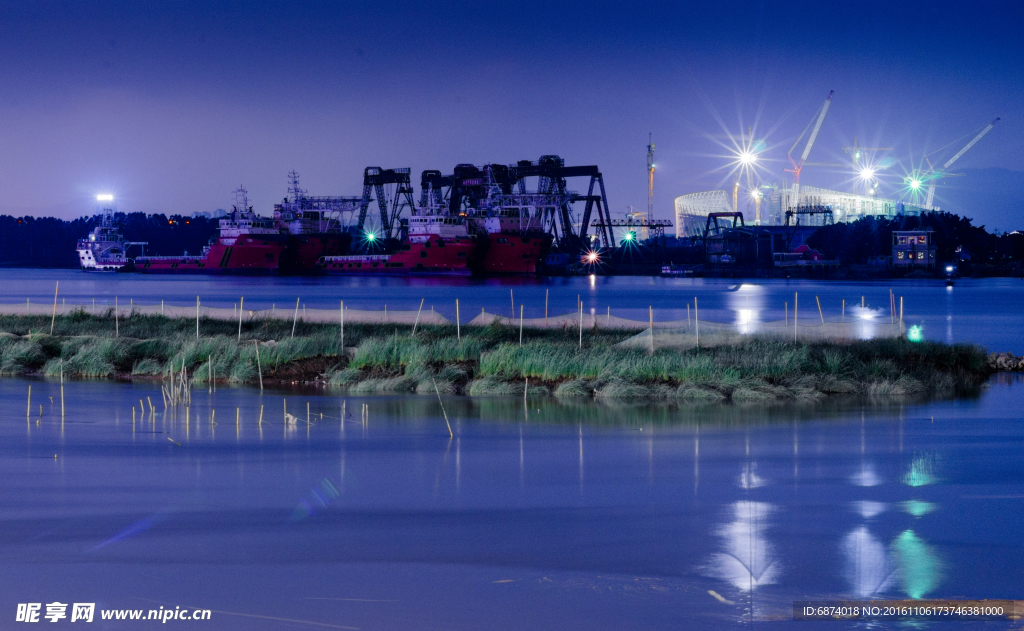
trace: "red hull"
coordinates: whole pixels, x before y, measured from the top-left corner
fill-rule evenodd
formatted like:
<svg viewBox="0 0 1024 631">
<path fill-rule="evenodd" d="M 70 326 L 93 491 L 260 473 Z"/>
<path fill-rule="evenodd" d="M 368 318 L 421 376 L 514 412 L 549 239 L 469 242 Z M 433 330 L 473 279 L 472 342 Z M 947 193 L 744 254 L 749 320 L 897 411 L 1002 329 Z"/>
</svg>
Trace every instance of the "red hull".
<svg viewBox="0 0 1024 631">
<path fill-rule="evenodd" d="M 502 233 L 491 233 L 487 235 L 488 240 L 486 244 L 481 244 L 486 248 L 479 264 L 479 271 L 483 274 L 536 274 L 538 266 L 552 244 L 552 236 L 544 233 Z"/>
<path fill-rule="evenodd" d="M 287 249 L 281 259 L 281 274 L 316 274 L 319 259 L 326 256 L 339 256 L 344 255 L 348 252 L 351 241 L 351 236 L 345 233 L 321 233 L 317 234 L 301 234 L 289 235 Z"/>
<path fill-rule="evenodd" d="M 284 241 L 249 237 L 239 237 L 234 245 L 212 244 L 204 256 L 170 256 L 138 257 L 135 261 L 135 271 L 140 273 L 197 274 L 235 274 L 270 275 L 278 273 L 281 257 L 286 247 Z"/>
<path fill-rule="evenodd" d="M 468 262 L 476 246 L 475 242 L 467 237 L 454 240 L 444 240 L 437 236 L 432 236 L 424 242 L 403 244 L 403 249 L 391 255 L 326 257 L 319 262 L 320 269 L 325 273 L 335 275 L 365 274 L 378 275 L 409 275 L 413 274 L 432 275 L 466 275 L 470 273 Z"/>
</svg>

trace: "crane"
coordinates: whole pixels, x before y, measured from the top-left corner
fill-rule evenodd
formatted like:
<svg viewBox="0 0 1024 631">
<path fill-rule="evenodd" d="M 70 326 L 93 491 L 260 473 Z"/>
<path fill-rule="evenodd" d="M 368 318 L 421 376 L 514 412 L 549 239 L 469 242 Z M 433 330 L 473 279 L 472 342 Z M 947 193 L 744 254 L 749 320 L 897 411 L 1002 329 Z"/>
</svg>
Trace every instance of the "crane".
<svg viewBox="0 0 1024 631">
<path fill-rule="evenodd" d="M 831 90 L 826 98 L 822 106 L 805 129 L 794 142 L 787 154 L 794 169 L 786 169 L 794 174 L 794 182 L 791 199 L 794 206 L 799 206 L 799 183 L 800 173 L 807 159 L 820 131 L 830 106 L 834 90 Z M 800 156 L 799 163 L 793 159 L 792 153 L 809 129 L 811 130 L 806 144 Z"/>
<path fill-rule="evenodd" d="M 862 147 L 858 145 L 858 138 L 855 136 L 853 146 L 849 147 L 842 147 L 842 150 L 849 155 L 851 155 L 853 170 L 858 173 L 859 169 L 859 163 L 862 151 L 890 151 L 894 149 L 893 147 Z"/>
<path fill-rule="evenodd" d="M 943 176 L 946 170 L 994 128 L 995 124 L 1001 120 L 997 117 L 990 123 L 984 127 L 975 135 L 973 139 L 969 142 L 952 157 L 947 161 L 943 165 L 937 173 L 934 169 L 927 179 L 931 180 L 927 193 L 925 206 L 931 208 L 933 203 L 935 188 L 935 180 Z"/>
</svg>

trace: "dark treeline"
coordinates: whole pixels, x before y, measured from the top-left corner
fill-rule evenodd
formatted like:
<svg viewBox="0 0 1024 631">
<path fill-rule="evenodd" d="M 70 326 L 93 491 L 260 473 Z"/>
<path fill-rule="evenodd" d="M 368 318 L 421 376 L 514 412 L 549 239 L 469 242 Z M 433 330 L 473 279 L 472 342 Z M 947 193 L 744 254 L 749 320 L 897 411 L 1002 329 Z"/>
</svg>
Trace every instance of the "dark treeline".
<svg viewBox="0 0 1024 631">
<path fill-rule="evenodd" d="M 806 241 L 809 246 L 822 252 L 827 259 L 837 259 L 844 265 L 867 263 L 871 258 L 892 255 L 892 232 L 896 230 L 933 230 L 938 260 L 942 263 L 957 263 L 962 273 L 999 274 L 1018 274 L 1024 272 L 1024 233 L 1011 233 L 996 235 L 988 232 L 982 227 L 972 225 L 971 220 L 951 213 L 938 212 L 912 216 L 898 216 L 892 219 L 867 217 L 848 223 L 838 223 L 820 228 Z"/>
<path fill-rule="evenodd" d="M 84 217 L 69 221 L 49 217 L 37 218 L 28 216 L 19 218 L 3 215 L 0 219 L 0 267 L 17 267 L 73 268 L 79 265 L 76 249 L 77 241 L 86 237 L 100 221 L 100 216 Z M 148 215 L 141 213 L 115 213 L 115 221 L 127 241 L 148 242 L 146 254 L 176 255 L 186 251 L 196 255 L 217 233 L 218 219 L 173 215 L 169 217 L 162 214 Z M 133 246 L 130 255 L 135 256 L 141 253 L 139 248 Z"/>
</svg>

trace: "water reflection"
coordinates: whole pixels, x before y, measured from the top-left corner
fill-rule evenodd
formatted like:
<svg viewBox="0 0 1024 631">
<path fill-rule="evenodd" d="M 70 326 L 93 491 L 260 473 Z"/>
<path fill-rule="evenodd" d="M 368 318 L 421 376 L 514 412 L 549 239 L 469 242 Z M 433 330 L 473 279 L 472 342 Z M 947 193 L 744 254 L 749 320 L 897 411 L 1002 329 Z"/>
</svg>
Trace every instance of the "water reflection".
<svg viewBox="0 0 1024 631">
<path fill-rule="evenodd" d="M 875 471 L 874 465 L 869 462 L 862 462 L 860 469 L 852 475 L 850 479 L 852 484 L 856 486 L 869 487 L 877 486 L 882 483 Z"/>
<path fill-rule="evenodd" d="M 880 502 L 864 500 L 865 501 L 859 501 L 854 503 L 854 509 L 863 519 L 871 519 L 885 511 L 887 507 L 886 504 Z"/>
<path fill-rule="evenodd" d="M 860 598 L 870 598 L 884 592 L 894 581 L 896 566 L 891 554 L 881 542 L 869 532 L 866 526 L 859 526 L 852 531 L 843 539 L 842 548 L 847 567 L 846 575 L 851 587 L 851 594 Z"/>
<path fill-rule="evenodd" d="M 910 501 L 901 502 L 900 506 L 902 510 L 916 518 L 922 517 L 922 516 L 934 511 L 939 507 L 935 504 L 930 502 L 915 500 L 908 500 Z"/>
<path fill-rule="evenodd" d="M 936 472 L 936 460 L 933 454 L 915 455 L 908 471 L 903 477 L 903 483 L 912 487 L 919 487 L 935 483 L 937 481 Z"/>
<path fill-rule="evenodd" d="M 903 590 L 910 598 L 919 599 L 936 588 L 940 578 L 940 561 L 933 549 L 912 531 L 908 529 L 897 536 L 892 545 L 899 567 Z"/>
<path fill-rule="evenodd" d="M 733 521 L 720 528 L 716 534 L 724 540 L 724 551 L 713 555 L 706 574 L 726 581 L 741 591 L 750 592 L 761 586 L 776 583 L 779 576 L 779 569 L 773 547 L 768 541 L 765 535 L 768 517 L 774 512 L 774 507 L 771 503 L 752 501 L 739 501 L 732 504 Z"/>
</svg>

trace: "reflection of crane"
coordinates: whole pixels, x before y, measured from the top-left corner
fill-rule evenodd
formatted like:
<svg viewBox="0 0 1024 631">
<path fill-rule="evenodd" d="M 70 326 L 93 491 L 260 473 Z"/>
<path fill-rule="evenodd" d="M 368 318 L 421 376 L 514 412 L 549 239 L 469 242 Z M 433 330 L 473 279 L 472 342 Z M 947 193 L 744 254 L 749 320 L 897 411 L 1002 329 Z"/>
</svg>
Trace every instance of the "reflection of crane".
<svg viewBox="0 0 1024 631">
<path fill-rule="evenodd" d="M 927 178 L 931 181 L 928 189 L 925 206 L 930 208 L 933 202 L 935 189 L 935 180 L 943 176 L 947 168 L 966 153 L 970 149 L 988 133 L 992 130 L 1000 118 L 996 118 L 990 123 L 984 127 L 975 135 L 973 139 L 969 142 L 944 164 L 937 173 L 934 168 Z"/>
<path fill-rule="evenodd" d="M 649 180 L 648 213 L 648 219 L 653 219 L 653 206 L 654 184 L 654 175 L 655 171 L 654 158 L 654 152 L 655 146 L 652 140 L 651 134 L 649 134 L 649 144 L 647 147 L 647 165 Z"/>
<path fill-rule="evenodd" d="M 794 169 L 786 169 L 794 174 L 794 181 L 791 202 L 794 207 L 799 205 L 799 183 L 800 173 L 807 159 L 820 131 L 829 108 L 834 91 L 831 91 L 815 116 L 793 144 L 787 154 Z M 806 144 L 800 156 L 799 163 L 793 159 L 792 153 L 809 129 L 811 130 Z"/>
</svg>

